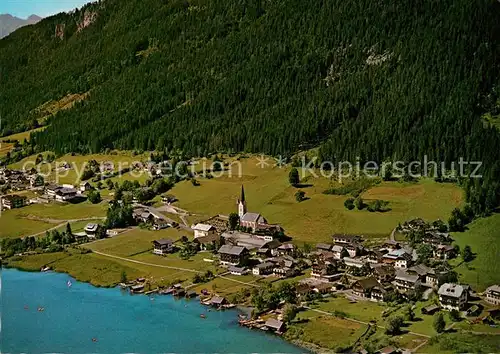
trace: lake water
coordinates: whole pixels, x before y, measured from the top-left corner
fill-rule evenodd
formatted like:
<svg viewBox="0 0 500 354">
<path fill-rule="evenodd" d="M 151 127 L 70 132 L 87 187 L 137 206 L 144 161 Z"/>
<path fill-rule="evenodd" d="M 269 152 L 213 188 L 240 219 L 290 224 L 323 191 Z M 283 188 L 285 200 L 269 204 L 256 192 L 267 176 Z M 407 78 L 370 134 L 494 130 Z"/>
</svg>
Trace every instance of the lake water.
<svg viewBox="0 0 500 354">
<path fill-rule="evenodd" d="M 239 327 L 236 311 L 209 311 L 196 300 L 177 300 L 170 296 L 156 296 L 152 302 L 148 296 L 140 295 L 132 296 L 119 289 L 97 288 L 85 283 L 77 282 L 66 274 L 50 273 L 32 273 L 9 269 L 3 269 L 1 273 L 1 330 L 0 353 L 17 353 L 21 352 L 36 353 L 58 352 L 73 353 L 158 353 L 162 352 L 197 353 L 229 352 L 234 353 L 256 352 L 265 353 L 299 353 L 304 351 L 272 335 Z M 37 307 L 45 307 L 43 312 L 38 312 Z M 72 280 L 72 286 L 68 288 L 67 280 Z M 201 313 L 206 314 L 206 319 L 199 318 Z"/>
</svg>

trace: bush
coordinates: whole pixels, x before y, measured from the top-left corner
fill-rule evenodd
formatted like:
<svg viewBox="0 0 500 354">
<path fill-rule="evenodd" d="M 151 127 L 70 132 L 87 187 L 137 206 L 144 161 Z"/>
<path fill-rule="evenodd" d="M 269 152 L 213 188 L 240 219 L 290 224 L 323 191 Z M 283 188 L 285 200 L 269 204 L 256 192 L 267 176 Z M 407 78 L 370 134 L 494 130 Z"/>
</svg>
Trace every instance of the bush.
<svg viewBox="0 0 500 354">
<path fill-rule="evenodd" d="M 349 210 L 353 210 L 355 207 L 354 202 L 354 198 L 349 198 L 345 200 L 344 204 L 345 208 Z"/>
</svg>

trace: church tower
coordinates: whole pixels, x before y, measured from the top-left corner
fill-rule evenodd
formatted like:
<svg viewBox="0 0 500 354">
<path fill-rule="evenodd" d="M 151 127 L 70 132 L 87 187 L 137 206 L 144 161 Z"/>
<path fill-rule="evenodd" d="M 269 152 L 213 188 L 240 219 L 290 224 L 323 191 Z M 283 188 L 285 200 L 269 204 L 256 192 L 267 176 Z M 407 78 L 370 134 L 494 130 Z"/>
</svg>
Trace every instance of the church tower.
<svg viewBox="0 0 500 354">
<path fill-rule="evenodd" d="M 240 198 L 237 203 L 238 205 L 238 214 L 240 218 L 240 220 L 247 211 L 244 191 L 244 188 L 242 184 L 241 190 L 241 194 Z"/>
</svg>

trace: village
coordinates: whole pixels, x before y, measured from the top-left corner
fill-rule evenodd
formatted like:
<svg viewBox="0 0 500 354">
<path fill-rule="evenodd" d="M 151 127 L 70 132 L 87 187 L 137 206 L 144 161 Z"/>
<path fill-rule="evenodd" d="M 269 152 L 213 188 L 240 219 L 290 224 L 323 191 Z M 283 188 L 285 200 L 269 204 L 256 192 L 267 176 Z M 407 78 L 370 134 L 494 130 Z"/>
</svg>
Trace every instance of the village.
<svg viewBox="0 0 500 354">
<path fill-rule="evenodd" d="M 244 185 L 236 201 L 235 211 L 229 215 L 218 214 L 188 226 L 165 215 L 164 210 L 175 210 L 175 197 L 165 194 L 161 196 L 162 207 L 147 206 L 135 198 L 131 199 L 135 224 L 156 231 L 173 228 L 187 234 L 179 239 L 159 238 L 151 242 L 151 254 L 168 258 L 175 254 L 186 260 L 197 253 L 208 255 L 203 259 L 223 270 L 215 274 L 209 271 L 191 284 L 174 283 L 168 286 L 149 287 L 145 278 L 121 281 L 120 286 L 134 294 L 156 294 L 199 299 L 202 304 L 220 310 L 232 308 L 241 303 L 232 303 L 229 298 L 205 288 L 198 292 L 191 289 L 196 283 L 227 275 L 238 277 L 252 276 L 270 283 L 287 279 L 293 287 L 289 299 L 265 303 L 246 316 L 239 316 L 240 325 L 271 331 L 282 336 L 295 316 L 316 300 L 333 296 L 345 297 L 350 303 L 374 302 L 379 303 L 415 303 L 435 297 L 435 302 L 420 309 L 423 316 L 432 316 L 444 310 L 471 323 L 480 323 L 495 327 L 500 317 L 500 284 L 491 284 L 483 293 L 477 293 L 467 284 L 460 283 L 448 262 L 463 253 L 455 244 L 442 221 L 427 222 L 421 219 L 414 219 L 395 226 L 394 231 L 382 242 L 371 242 L 362 235 L 344 234 L 331 234 L 331 242 L 313 245 L 305 244 L 299 247 L 280 225 L 268 223 L 265 217 L 256 211 L 248 211 Z M 21 208 L 30 204 L 82 202 L 94 188 L 89 182 L 82 182 L 78 186 L 47 184 L 33 171 L 26 172 L 2 169 L 0 177 L 14 191 L 36 191 L 37 197 L 29 198 L 20 194 L 12 194 L 1 197 L 1 205 L 4 210 Z M 76 244 L 83 245 L 111 237 L 119 238 L 124 228 L 107 228 L 96 220 L 86 224 L 82 232 L 73 233 Z M 396 353 L 403 350 L 392 346 L 379 352 Z M 49 266 L 43 266 L 42 271 L 50 270 Z M 250 299 L 246 298 L 241 301 L 248 304 Z"/>
</svg>

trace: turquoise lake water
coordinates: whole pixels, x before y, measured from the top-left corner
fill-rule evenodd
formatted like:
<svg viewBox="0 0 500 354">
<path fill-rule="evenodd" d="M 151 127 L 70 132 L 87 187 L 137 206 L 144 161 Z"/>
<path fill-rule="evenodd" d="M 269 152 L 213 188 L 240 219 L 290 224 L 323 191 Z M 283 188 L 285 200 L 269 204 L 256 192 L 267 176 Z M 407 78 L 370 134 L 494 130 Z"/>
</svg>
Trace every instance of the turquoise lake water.
<svg viewBox="0 0 500 354">
<path fill-rule="evenodd" d="M 212 353 L 216 352 L 237 353 L 299 353 L 304 351 L 272 335 L 240 327 L 237 323 L 237 311 L 210 312 L 196 300 L 177 300 L 170 296 L 155 296 L 153 302 L 148 296 L 138 295 L 132 296 L 120 289 L 97 288 L 85 283 L 78 282 L 65 274 L 24 272 L 12 269 L 3 269 L 1 273 L 1 328 L 0 353 L 45 353 L 49 352 L 70 353 L 153 353 L 167 352 L 186 353 Z M 38 312 L 37 307 L 45 307 L 43 312 Z M 206 314 L 206 319 L 199 318 L 201 313 Z M 72 286 L 68 288 L 67 283 L 71 278 Z M 96 338 L 98 342 L 93 342 L 91 338 Z"/>
</svg>

